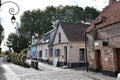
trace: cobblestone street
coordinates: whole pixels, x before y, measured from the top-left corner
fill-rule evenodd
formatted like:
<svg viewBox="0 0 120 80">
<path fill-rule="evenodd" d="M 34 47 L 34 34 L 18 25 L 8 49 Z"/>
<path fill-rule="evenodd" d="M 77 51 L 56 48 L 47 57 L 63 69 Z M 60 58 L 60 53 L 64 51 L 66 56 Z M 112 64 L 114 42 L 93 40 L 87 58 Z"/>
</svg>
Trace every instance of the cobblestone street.
<svg viewBox="0 0 120 80">
<path fill-rule="evenodd" d="M 36 70 L 32 68 L 27 68 L 11 63 L 2 63 L 2 65 L 1 65 L 4 69 L 4 73 L 2 73 L 6 76 L 5 77 L 1 76 L 0 76 L 0 80 L 112 80 L 116 80 L 116 78 L 105 76 L 95 73 L 90 72 L 86 72 L 86 70 L 80 70 L 79 68 L 77 69 L 61 69 L 63 68 L 54 67 L 51 65 L 50 65 L 43 63 L 39 63 L 39 70 Z M 1 78 L 2 77 L 2 79 Z"/>
<path fill-rule="evenodd" d="M 9 63 L 8 65 L 13 71 L 20 80 L 95 80 L 95 78 L 92 78 L 92 77 L 81 74 L 81 72 L 79 71 L 69 70 L 65 69 L 67 70 L 63 69 L 55 69 L 57 68 L 53 69 L 54 68 L 51 69 L 41 70 L 41 69 L 39 66 L 40 70 L 36 70 L 32 68 L 26 68 L 16 65 Z M 43 69 L 43 67 L 41 68 Z"/>
</svg>

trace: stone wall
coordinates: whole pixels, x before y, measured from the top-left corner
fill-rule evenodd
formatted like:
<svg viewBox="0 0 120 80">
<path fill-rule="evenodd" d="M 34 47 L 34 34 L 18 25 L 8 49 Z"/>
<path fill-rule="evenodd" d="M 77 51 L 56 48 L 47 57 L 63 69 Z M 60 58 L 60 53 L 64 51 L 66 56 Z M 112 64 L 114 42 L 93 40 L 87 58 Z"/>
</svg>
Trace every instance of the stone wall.
<svg viewBox="0 0 120 80">
<path fill-rule="evenodd" d="M 120 23 L 116 23 L 111 25 L 98 29 L 97 33 L 98 37 L 98 40 L 95 40 L 94 37 L 95 34 L 92 33 L 94 33 L 94 29 L 92 32 L 88 33 L 87 34 L 88 39 L 87 44 L 88 44 L 87 49 L 88 55 L 89 65 L 90 69 L 95 70 L 93 69 L 97 69 L 96 58 L 95 53 L 96 55 L 95 50 L 100 50 L 101 54 L 102 70 L 102 71 L 104 74 L 108 74 L 109 76 L 109 72 L 111 76 L 116 76 L 116 74 L 118 71 L 117 66 L 116 53 L 115 49 L 118 48 L 120 48 Z M 103 43 L 104 41 L 108 43 L 108 45 L 104 46 L 103 47 Z"/>
</svg>

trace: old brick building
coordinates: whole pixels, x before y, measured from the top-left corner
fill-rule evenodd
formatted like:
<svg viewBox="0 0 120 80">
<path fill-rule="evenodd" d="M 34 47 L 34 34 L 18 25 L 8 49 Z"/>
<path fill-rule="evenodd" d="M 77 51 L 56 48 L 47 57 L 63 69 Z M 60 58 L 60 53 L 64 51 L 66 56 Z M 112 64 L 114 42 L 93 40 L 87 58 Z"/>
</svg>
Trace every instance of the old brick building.
<svg viewBox="0 0 120 80">
<path fill-rule="evenodd" d="M 109 5 L 104 8 L 104 9 L 101 13 L 95 20 L 88 28 L 86 31 L 87 31 L 87 38 L 88 36 L 87 43 L 88 44 L 87 47 L 88 58 L 89 64 L 89 68 L 90 70 L 100 72 L 104 74 L 112 76 L 116 76 L 120 71 L 120 1 L 114 0 L 109 0 Z"/>
</svg>

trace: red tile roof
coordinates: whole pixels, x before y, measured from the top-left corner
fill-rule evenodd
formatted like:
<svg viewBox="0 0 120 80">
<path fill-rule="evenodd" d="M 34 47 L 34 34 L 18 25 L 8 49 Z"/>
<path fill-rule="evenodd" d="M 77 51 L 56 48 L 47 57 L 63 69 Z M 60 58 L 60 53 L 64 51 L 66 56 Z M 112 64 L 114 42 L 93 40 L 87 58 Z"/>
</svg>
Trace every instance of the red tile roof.
<svg viewBox="0 0 120 80">
<path fill-rule="evenodd" d="M 100 17 L 102 17 L 106 18 L 99 24 L 97 24 L 99 29 L 100 28 L 107 26 L 108 25 L 109 25 L 113 24 L 117 22 L 120 22 L 120 1 L 116 1 L 118 2 L 114 2 L 114 3 L 110 5 L 105 7 L 105 8 L 95 20 L 87 29 L 86 31 L 89 32 L 94 28 L 96 22 L 100 19 L 102 18 Z"/>
</svg>

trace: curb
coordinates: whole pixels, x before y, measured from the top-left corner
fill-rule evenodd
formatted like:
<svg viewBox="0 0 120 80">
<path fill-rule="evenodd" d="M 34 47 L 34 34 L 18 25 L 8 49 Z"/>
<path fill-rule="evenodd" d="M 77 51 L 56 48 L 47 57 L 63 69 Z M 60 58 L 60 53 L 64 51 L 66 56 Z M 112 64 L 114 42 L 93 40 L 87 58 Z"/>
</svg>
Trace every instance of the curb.
<svg viewBox="0 0 120 80">
<path fill-rule="evenodd" d="M 87 74 L 83 72 L 80 73 L 84 75 L 85 75 L 94 79 L 95 80 L 102 80 L 100 79 L 99 79 L 90 75 Z"/>
</svg>

